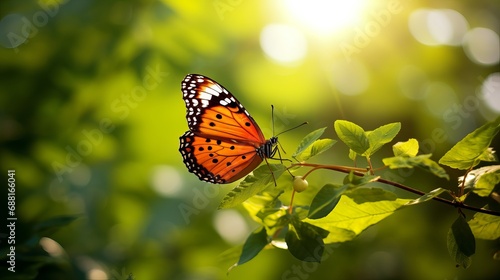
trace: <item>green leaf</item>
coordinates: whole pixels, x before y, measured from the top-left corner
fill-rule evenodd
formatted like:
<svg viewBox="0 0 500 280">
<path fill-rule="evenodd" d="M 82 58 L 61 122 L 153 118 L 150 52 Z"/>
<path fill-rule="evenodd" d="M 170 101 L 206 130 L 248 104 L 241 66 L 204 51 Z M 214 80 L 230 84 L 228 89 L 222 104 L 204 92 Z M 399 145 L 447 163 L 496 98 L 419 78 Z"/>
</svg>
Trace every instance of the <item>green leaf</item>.
<svg viewBox="0 0 500 280">
<path fill-rule="evenodd" d="M 310 224 L 294 219 L 291 224 L 285 238 L 289 251 L 293 256 L 302 261 L 309 262 L 321 262 L 321 258 L 324 250 L 324 244 L 323 239 L 328 235 L 328 231 Z"/>
<path fill-rule="evenodd" d="M 261 224 L 263 224 L 266 228 L 273 229 L 273 228 L 277 230 L 276 228 L 282 226 L 283 226 L 289 223 L 289 218 L 285 209 L 283 208 L 275 209 L 271 209 L 267 208 L 269 209 L 262 209 L 257 215 L 261 220 Z"/>
<path fill-rule="evenodd" d="M 243 202 L 242 204 L 249 214 L 250 217 L 255 221 L 262 224 L 262 219 L 259 215 L 264 209 L 275 208 L 280 208 L 281 204 L 279 200 L 265 192 L 264 193 L 255 195 Z"/>
<path fill-rule="evenodd" d="M 409 168 L 418 167 L 431 173 L 441 178 L 444 178 L 449 180 L 449 176 L 444 169 L 440 166 L 434 161 L 429 158 L 433 155 L 431 154 L 423 154 L 425 155 L 420 155 L 413 157 L 399 156 L 387 158 L 382 159 L 384 165 L 388 166 L 392 169 L 405 168 Z"/>
<path fill-rule="evenodd" d="M 360 177 L 351 173 L 344 178 L 344 184 L 343 186 L 328 184 L 322 187 L 320 191 L 316 195 L 311 203 L 308 218 L 313 219 L 317 219 L 322 218 L 329 214 L 333 210 L 337 204 L 339 200 L 341 195 L 347 190 L 351 188 L 359 187 L 369 183 L 377 181 L 381 176 L 368 175 Z M 361 189 L 357 192 L 362 194 L 360 195 L 368 197 L 373 194 L 373 191 L 370 189 Z M 348 192 L 347 195 L 351 195 Z"/>
<path fill-rule="evenodd" d="M 219 206 L 219 209 L 229 208 L 234 207 L 240 204 L 249 198 L 255 195 L 264 190 L 269 186 L 274 183 L 274 179 L 279 178 L 286 168 L 280 164 L 270 164 L 268 165 L 263 165 L 258 168 L 254 170 L 253 174 L 247 176 L 238 186 L 233 189 L 224 197 Z"/>
<path fill-rule="evenodd" d="M 347 229 L 330 225 L 328 227 L 329 235 L 324 239 L 323 240 L 325 244 L 330 244 L 344 242 L 350 241 L 354 239 L 357 235 L 354 231 Z"/>
<path fill-rule="evenodd" d="M 433 155 L 430 154 L 426 155 L 420 155 L 414 158 L 414 165 L 439 177 L 442 178 L 449 180 L 449 176 L 446 172 L 440 165 L 430 158 Z"/>
<path fill-rule="evenodd" d="M 488 149 L 493 139 L 500 129 L 500 116 L 495 121 L 489 122 L 474 131 L 466 136 L 448 151 L 439 161 L 439 163 L 457 169 L 465 170 L 475 166 L 482 160 L 491 160 L 492 150 Z"/>
<path fill-rule="evenodd" d="M 447 244 L 448 250 L 450 255 L 457 264 L 458 265 L 467 268 L 470 266 L 471 262 L 471 258 L 462 253 L 459 249 L 455 239 L 454 238 L 451 228 L 448 232 L 447 237 Z"/>
<path fill-rule="evenodd" d="M 391 142 L 394 138 L 399 132 L 401 128 L 401 124 L 399 122 L 395 123 L 391 123 L 380 127 L 372 131 L 365 133 L 369 141 L 369 149 L 366 150 L 363 155 L 368 157 L 375 153 L 378 150 L 385 144 Z"/>
<path fill-rule="evenodd" d="M 322 218 L 329 214 L 335 207 L 340 199 L 340 195 L 348 188 L 348 185 L 338 186 L 340 185 L 325 184 L 319 191 L 313 199 L 311 203 L 308 218 L 313 219 L 317 219 Z"/>
<path fill-rule="evenodd" d="M 66 216 L 60 216 L 48 219 L 36 225 L 34 229 L 35 231 L 44 235 L 49 235 L 51 234 L 62 227 L 68 225 L 75 220 L 81 217 L 80 215 L 70 215 Z"/>
<path fill-rule="evenodd" d="M 346 176 L 344 178 L 343 183 L 345 184 L 349 184 L 349 188 L 359 187 L 367 184 L 372 182 L 376 182 L 380 177 L 381 176 L 372 175 L 358 176 L 351 172 Z"/>
<path fill-rule="evenodd" d="M 322 153 L 327 150 L 334 145 L 337 141 L 332 139 L 320 139 L 315 141 L 309 146 L 299 154 L 295 157 L 298 161 L 305 161 L 311 158 L 312 157 Z"/>
<path fill-rule="evenodd" d="M 417 140 L 411 137 L 408 141 L 404 142 L 398 142 L 394 145 L 393 146 L 393 151 L 395 156 L 397 157 L 401 156 L 402 157 L 414 157 L 418 154 L 419 144 Z"/>
<path fill-rule="evenodd" d="M 411 201 L 406 204 L 408 206 L 417 204 L 425 202 L 430 200 L 444 192 L 449 192 L 449 190 L 442 188 L 437 188 L 422 196 L 416 199 Z"/>
<path fill-rule="evenodd" d="M 454 259 L 457 264 L 462 266 L 466 268 L 470 266 L 471 262 L 470 256 L 472 256 L 475 252 L 475 241 L 474 236 L 469 226 L 464 217 L 460 215 L 455 221 L 448 232 L 447 245 L 450 256 Z"/>
<path fill-rule="evenodd" d="M 368 138 L 364 130 L 359 126 L 351 122 L 343 120 L 337 120 L 334 124 L 335 130 L 340 140 L 346 144 L 349 148 L 358 154 L 362 155 L 366 151 L 370 148 L 370 143 Z"/>
<path fill-rule="evenodd" d="M 488 240 L 495 240 L 500 238 L 500 217 L 492 215 L 481 213 L 476 213 L 473 217 L 468 223 L 475 237 L 478 238 Z"/>
<path fill-rule="evenodd" d="M 496 185 L 500 183 L 500 172 L 498 171 L 494 173 L 489 173 L 485 174 L 479 178 L 474 189 L 474 192 L 481 196 L 485 197 L 490 195 Z"/>
<path fill-rule="evenodd" d="M 303 138 L 297 149 L 292 156 L 294 158 L 304 151 L 305 150 L 321 136 L 324 132 L 326 128 L 327 127 L 325 127 L 316 130 L 310 133 Z"/>
<path fill-rule="evenodd" d="M 359 188 L 345 193 L 345 195 L 351 198 L 356 204 L 360 204 L 370 202 L 377 202 L 386 200 L 389 201 L 393 201 L 397 199 L 397 197 L 394 193 L 384 190 L 380 188 Z"/>
<path fill-rule="evenodd" d="M 237 266 L 245 263 L 249 261 L 255 257 L 269 242 L 268 240 L 266 231 L 264 227 L 261 227 L 259 231 L 254 231 L 247 239 L 244 245 L 238 262 L 229 268 L 228 273 L 232 269 Z"/>
<path fill-rule="evenodd" d="M 382 193 L 364 198 L 362 196 L 366 194 L 363 187 L 352 191 L 348 196 L 342 195 L 335 209 L 329 213 L 326 217 L 314 220 L 310 219 L 305 219 L 304 221 L 329 231 L 330 233 L 324 242 L 329 243 L 341 242 L 351 240 L 368 227 L 377 223 L 389 216 L 409 201 L 409 199 L 401 199 L 397 198 L 393 200 L 372 201 L 381 197 L 393 199 L 394 197 L 389 194 L 382 194 Z M 334 233 L 341 234 L 338 237 Z"/>
</svg>

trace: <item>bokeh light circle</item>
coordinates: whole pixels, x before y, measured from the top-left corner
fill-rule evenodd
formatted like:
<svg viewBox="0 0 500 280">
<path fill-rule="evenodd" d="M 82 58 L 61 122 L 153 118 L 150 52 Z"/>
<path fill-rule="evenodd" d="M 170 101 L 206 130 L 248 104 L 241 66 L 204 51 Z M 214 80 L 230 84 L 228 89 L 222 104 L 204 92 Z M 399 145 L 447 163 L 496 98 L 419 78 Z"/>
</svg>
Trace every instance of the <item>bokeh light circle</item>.
<svg viewBox="0 0 500 280">
<path fill-rule="evenodd" d="M 498 34 L 492 30 L 487 28 L 474 28 L 467 33 L 465 37 L 463 46 L 466 54 L 472 61 L 478 64 L 487 65 L 491 65 L 498 64 L 500 60 L 500 40 Z"/>
<path fill-rule="evenodd" d="M 298 62 L 306 56 L 307 50 L 307 44 L 306 39 L 300 30 L 289 25 L 281 24 L 270 24 L 265 26 L 260 35 L 260 45 L 265 54 L 276 62 L 286 64 Z"/>
</svg>

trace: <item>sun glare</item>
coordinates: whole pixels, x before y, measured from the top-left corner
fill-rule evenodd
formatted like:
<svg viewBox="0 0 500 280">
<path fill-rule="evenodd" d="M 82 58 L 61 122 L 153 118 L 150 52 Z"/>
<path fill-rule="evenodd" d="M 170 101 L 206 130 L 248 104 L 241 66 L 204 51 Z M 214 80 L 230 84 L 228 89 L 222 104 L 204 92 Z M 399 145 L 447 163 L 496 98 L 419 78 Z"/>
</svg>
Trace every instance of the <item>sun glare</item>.
<svg viewBox="0 0 500 280">
<path fill-rule="evenodd" d="M 325 34 L 330 34 L 344 28 L 352 25 L 361 20 L 366 0 L 337 1 L 327 0 L 312 0 L 308 1 L 300 0 L 281 0 L 285 11 L 286 11 L 291 18 L 299 22 L 316 33 Z"/>
</svg>

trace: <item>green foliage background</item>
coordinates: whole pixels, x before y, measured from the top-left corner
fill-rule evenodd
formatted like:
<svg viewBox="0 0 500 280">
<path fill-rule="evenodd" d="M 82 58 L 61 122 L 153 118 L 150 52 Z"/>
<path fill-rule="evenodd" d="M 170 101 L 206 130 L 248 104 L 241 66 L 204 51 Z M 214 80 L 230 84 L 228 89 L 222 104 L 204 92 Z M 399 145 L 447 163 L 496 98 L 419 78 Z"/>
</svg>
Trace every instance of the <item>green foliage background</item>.
<svg viewBox="0 0 500 280">
<path fill-rule="evenodd" d="M 351 57 L 365 68 L 371 83 L 361 95 L 345 96 L 336 89 L 331 68 L 350 66 L 338 43 L 353 41 L 353 27 L 331 41 L 323 41 L 308 33 L 308 57 L 296 65 L 280 65 L 265 56 L 259 44 L 259 35 L 264 25 L 284 20 L 279 9 L 265 1 L 83 1 L 67 0 L 60 2 L 53 14 L 18 48 L 0 48 L 0 171 L 6 179 L 6 169 L 16 169 L 16 238 L 19 273 L 33 265 L 33 258 L 44 256 L 37 279 L 91 279 L 93 269 L 105 272 L 108 279 L 126 279 L 130 273 L 137 279 L 307 279 L 398 279 L 483 279 L 499 276 L 498 261 L 493 260 L 491 248 L 500 249 L 498 241 L 478 240 L 476 254 L 469 269 L 455 268 L 446 248 L 446 233 L 456 217 L 456 210 L 446 205 L 431 202 L 397 212 L 353 241 L 336 245 L 325 251 L 328 256 L 321 264 L 302 264 L 284 250 L 264 250 L 258 257 L 226 274 L 235 259 L 219 261 L 219 255 L 234 245 L 219 234 L 213 223 L 221 197 L 236 185 L 213 186 L 199 181 L 185 169 L 178 151 L 178 137 L 187 130 L 180 82 L 187 73 L 200 73 L 213 78 L 232 91 L 251 113 L 268 137 L 272 135 L 270 104 L 276 107 L 276 132 L 308 120 L 309 126 L 279 136 L 285 151 L 292 152 L 307 132 L 326 126 L 325 136 L 336 139 L 332 123 L 337 119 L 347 119 L 369 130 L 391 122 L 401 122 L 403 128 L 395 141 L 405 141 L 412 137 L 427 143 L 427 149 L 436 161 L 458 140 L 496 115 L 483 103 L 465 114 L 456 113 L 453 122 L 431 113 L 426 104 L 432 103 L 432 96 L 423 94 L 428 82 L 444 82 L 455 91 L 455 103 L 445 104 L 450 110 L 475 94 L 485 77 L 498 70 L 498 66 L 477 65 L 469 60 L 461 47 L 422 45 L 413 38 L 408 29 L 408 17 L 416 8 L 450 8 L 462 13 L 472 27 L 485 26 L 498 29 L 500 6 L 495 0 L 468 2 L 402 1 L 402 12 L 392 16 L 391 20 L 369 44 Z M 448 181 L 417 171 L 385 171 L 383 175 L 426 192 L 438 187 L 455 189 L 458 173 L 448 169 L 452 179 Z M 43 10 L 37 1 L 0 1 L 0 17 L 15 14 L 31 19 Z M 39 248 L 31 243 L 37 235 L 49 237 L 61 245 L 65 254 L 53 258 L 41 250 L 23 253 L 22 248 Z M 312 187 L 297 196 L 297 200 L 311 198 L 326 181 L 341 180 L 343 175 L 322 171 L 307 178 Z M 338 144 L 315 160 L 321 163 L 350 164 L 347 147 Z M 53 217 L 79 215 L 78 219 L 51 232 L 36 231 L 36 226 Z M 405 81 L 400 78 L 406 66 L 416 66 L 425 73 L 425 80 Z M 164 174 L 162 185 L 180 187 L 165 195 L 156 190 L 158 174 Z M 85 155 L 76 158 L 73 153 L 85 142 L 91 143 Z M 376 11 L 388 5 L 386 1 L 372 1 L 369 10 Z M 379 160 L 392 154 L 390 148 L 383 148 L 372 161 Z M 147 88 L 139 101 L 131 97 L 138 87 Z M 6 247 L 5 228 L 0 230 L 2 257 Z M 406 98 L 404 89 L 423 96 L 421 100 Z M 258 226 L 247 218 L 248 234 Z M 404 198 L 416 198 L 410 194 L 391 189 Z M 4 262 L 0 275 L 8 275 Z M 354 76 L 348 83 L 358 83 Z M 492 144 L 499 151 L 498 141 Z"/>
</svg>

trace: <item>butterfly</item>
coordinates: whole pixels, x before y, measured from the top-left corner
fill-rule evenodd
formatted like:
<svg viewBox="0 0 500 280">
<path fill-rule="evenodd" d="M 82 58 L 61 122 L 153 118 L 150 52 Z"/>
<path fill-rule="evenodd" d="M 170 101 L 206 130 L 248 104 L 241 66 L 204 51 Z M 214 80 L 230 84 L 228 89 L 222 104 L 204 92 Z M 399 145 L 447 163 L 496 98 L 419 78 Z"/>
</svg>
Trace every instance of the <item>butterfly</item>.
<svg viewBox="0 0 500 280">
<path fill-rule="evenodd" d="M 266 140 L 259 126 L 243 106 L 230 92 L 217 82 L 205 76 L 196 74 L 188 74 L 181 83 L 181 88 L 187 111 L 186 117 L 188 124 L 189 130 L 180 137 L 180 146 L 179 151 L 188 170 L 198 176 L 200 180 L 218 184 L 230 183 L 239 179 L 251 172 L 263 161 L 273 157 L 277 151 L 278 138 L 274 136 Z"/>
</svg>

